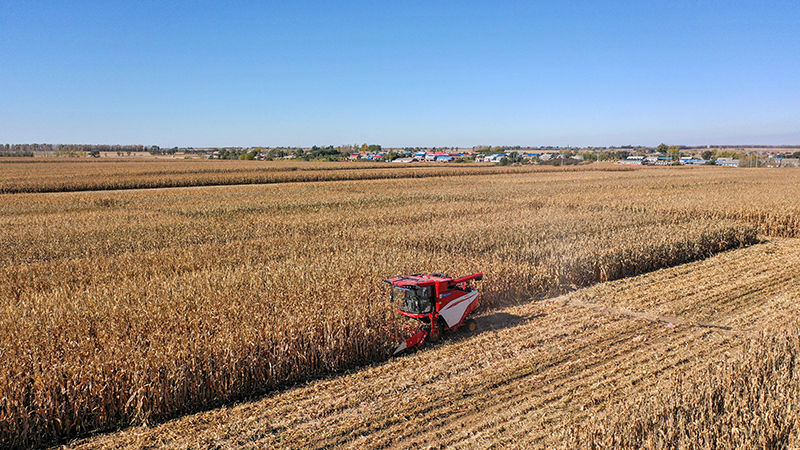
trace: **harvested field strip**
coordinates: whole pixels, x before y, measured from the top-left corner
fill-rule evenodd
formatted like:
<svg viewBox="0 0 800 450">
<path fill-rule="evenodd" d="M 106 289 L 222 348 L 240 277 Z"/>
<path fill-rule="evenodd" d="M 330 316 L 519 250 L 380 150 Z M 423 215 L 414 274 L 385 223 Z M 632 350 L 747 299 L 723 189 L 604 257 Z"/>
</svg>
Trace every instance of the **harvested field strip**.
<svg viewBox="0 0 800 450">
<path fill-rule="evenodd" d="M 129 167 L 107 166 L 107 171 L 87 174 L 80 170 L 71 176 L 58 167 L 57 171 L 44 164 L 14 165 L 0 177 L 0 194 L 39 193 L 164 188 L 196 186 L 209 186 L 357 180 L 445 177 L 473 175 L 588 171 L 630 171 L 635 169 L 606 165 L 601 167 L 587 166 L 570 166 L 560 167 L 526 166 L 506 167 L 479 165 L 393 165 L 376 167 L 365 163 L 347 164 L 331 167 L 316 165 L 309 167 L 301 165 L 285 167 L 279 165 L 273 168 L 267 165 L 259 169 L 250 169 L 240 166 L 226 170 L 223 164 L 217 163 L 220 168 L 208 170 L 156 170 L 126 171 Z"/>
<path fill-rule="evenodd" d="M 581 424 L 625 398 L 641 393 L 649 395 L 670 388 L 676 375 L 698 370 L 735 352 L 755 331 L 733 333 L 684 325 L 668 326 L 663 322 L 617 314 L 611 311 L 615 306 L 644 314 L 650 311 L 635 308 L 642 292 L 651 292 L 646 304 L 667 311 L 696 303 L 701 309 L 708 299 L 737 301 L 714 316 L 722 323 L 741 324 L 744 317 L 775 333 L 798 324 L 800 285 L 800 240 L 777 240 L 633 278 L 605 283 L 557 298 L 486 313 L 478 320 L 486 330 L 475 336 L 449 340 L 436 347 L 349 374 L 281 392 L 258 401 L 192 415 L 150 428 L 140 427 L 73 443 L 78 448 L 157 445 L 183 448 L 201 445 L 296 446 L 402 447 L 450 445 L 468 447 L 502 445 L 549 447 L 563 443 L 573 425 Z M 787 266 L 769 290 L 762 292 L 754 288 L 770 280 L 763 278 L 763 264 Z M 677 286 L 705 282 L 709 287 L 688 294 Z M 580 302 L 588 297 L 609 307 L 605 312 Z M 664 295 L 652 291 L 655 285 L 663 287 Z"/>
<path fill-rule="evenodd" d="M 715 257 L 720 263 L 720 276 L 709 276 L 686 271 L 661 271 L 652 279 L 653 285 L 645 286 L 637 284 L 635 279 L 621 280 L 612 285 L 604 285 L 612 289 L 626 291 L 625 296 L 617 296 L 603 291 L 603 287 L 575 294 L 576 301 L 599 303 L 616 306 L 668 316 L 678 316 L 695 322 L 712 323 L 729 326 L 744 330 L 759 329 L 758 324 L 749 324 L 742 321 L 742 317 L 727 315 L 728 311 L 741 311 L 748 307 L 759 309 L 770 305 L 781 291 L 797 279 L 795 257 L 791 251 L 795 244 L 794 240 L 777 239 L 769 245 L 771 253 L 763 252 L 759 246 L 734 252 L 723 253 Z M 738 261 L 741 254 L 753 253 L 748 259 L 747 267 L 736 267 L 733 261 Z M 663 303 L 664 297 L 675 298 L 675 302 Z"/>
<path fill-rule="evenodd" d="M 564 447 L 607 448 L 797 448 L 800 443 L 800 422 L 797 415 L 800 410 L 800 366 L 796 363 L 800 356 L 799 328 L 766 333 L 745 343 L 744 347 L 727 359 L 675 376 L 672 385 L 667 389 L 646 395 L 640 394 L 623 399 L 612 407 L 589 418 L 579 427 L 570 428 L 563 441 Z"/>
<path fill-rule="evenodd" d="M 610 307 L 604 304 L 597 303 L 593 304 L 574 299 L 570 299 L 569 304 L 572 306 L 578 306 L 582 308 L 589 308 L 601 312 L 633 318 L 642 319 L 666 323 L 670 326 L 679 325 L 690 327 L 706 328 L 729 332 L 738 332 L 728 326 L 697 322 L 675 316 L 667 316 L 651 312 L 643 312 L 617 307 Z"/>
</svg>

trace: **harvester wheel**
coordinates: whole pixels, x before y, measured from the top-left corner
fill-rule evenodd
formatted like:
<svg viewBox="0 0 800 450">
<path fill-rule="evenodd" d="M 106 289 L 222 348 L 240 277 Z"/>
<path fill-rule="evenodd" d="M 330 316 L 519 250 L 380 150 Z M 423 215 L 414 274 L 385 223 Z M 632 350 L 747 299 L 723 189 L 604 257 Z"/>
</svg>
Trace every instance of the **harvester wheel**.
<svg viewBox="0 0 800 450">
<path fill-rule="evenodd" d="M 473 332 L 477 330 L 477 322 L 473 319 L 468 319 L 465 323 L 465 328 L 467 332 Z"/>
</svg>

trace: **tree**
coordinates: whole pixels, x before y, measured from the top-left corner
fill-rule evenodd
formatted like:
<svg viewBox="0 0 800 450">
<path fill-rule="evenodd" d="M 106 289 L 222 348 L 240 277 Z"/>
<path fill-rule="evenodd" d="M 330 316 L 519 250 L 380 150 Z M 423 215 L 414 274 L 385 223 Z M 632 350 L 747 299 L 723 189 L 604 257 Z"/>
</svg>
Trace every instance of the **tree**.
<svg viewBox="0 0 800 450">
<path fill-rule="evenodd" d="M 675 161 L 679 160 L 681 156 L 680 147 L 676 146 L 669 146 L 668 149 L 668 153 L 671 158 Z"/>
<path fill-rule="evenodd" d="M 701 155 L 704 160 L 711 160 L 714 156 L 714 151 L 710 150 L 706 150 L 702 152 Z"/>
<path fill-rule="evenodd" d="M 669 147 L 663 143 L 662 143 L 656 147 L 656 152 L 661 153 L 666 155 L 668 153 Z"/>
</svg>

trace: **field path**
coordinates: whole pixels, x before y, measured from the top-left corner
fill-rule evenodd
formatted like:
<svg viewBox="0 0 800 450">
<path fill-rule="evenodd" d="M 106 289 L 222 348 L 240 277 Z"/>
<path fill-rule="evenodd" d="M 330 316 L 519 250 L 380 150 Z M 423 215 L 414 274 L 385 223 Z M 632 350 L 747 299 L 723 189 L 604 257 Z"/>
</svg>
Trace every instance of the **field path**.
<svg viewBox="0 0 800 450">
<path fill-rule="evenodd" d="M 599 285 L 559 297 L 491 312 L 479 318 L 480 331 L 474 335 L 453 337 L 432 348 L 339 376 L 302 385 L 250 402 L 187 416 L 153 427 L 136 427 L 71 443 L 76 448 L 163 446 L 183 448 L 207 447 L 423 447 L 433 446 L 474 447 L 494 446 L 547 447 L 558 445 L 562 431 L 629 396 L 666 387 L 678 372 L 722 358 L 737 350 L 747 335 L 786 326 L 798 316 L 800 290 L 800 240 L 782 239 L 720 254 L 709 259 Z"/>
</svg>

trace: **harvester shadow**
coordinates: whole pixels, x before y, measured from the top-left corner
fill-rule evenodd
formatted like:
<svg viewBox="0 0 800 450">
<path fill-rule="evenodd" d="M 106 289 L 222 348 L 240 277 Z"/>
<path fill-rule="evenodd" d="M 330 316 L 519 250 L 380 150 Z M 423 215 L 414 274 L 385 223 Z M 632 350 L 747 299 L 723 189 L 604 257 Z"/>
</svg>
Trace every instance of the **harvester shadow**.
<svg viewBox="0 0 800 450">
<path fill-rule="evenodd" d="M 474 337 L 486 332 L 495 331 L 518 326 L 530 321 L 546 316 L 544 313 L 525 315 L 518 315 L 505 312 L 496 312 L 487 314 L 475 318 L 477 325 L 477 329 L 471 332 L 465 331 L 457 331 L 444 334 L 441 343 L 451 343 Z M 427 350 L 424 347 L 421 351 Z"/>
<path fill-rule="evenodd" d="M 512 314 L 505 312 L 494 312 L 496 313 L 489 314 L 475 318 L 479 328 L 474 334 L 483 331 L 502 329 L 516 326 L 528 321 L 536 319 L 545 315 L 544 313 L 530 315 L 524 316 Z"/>
</svg>

